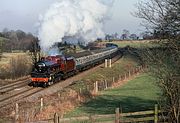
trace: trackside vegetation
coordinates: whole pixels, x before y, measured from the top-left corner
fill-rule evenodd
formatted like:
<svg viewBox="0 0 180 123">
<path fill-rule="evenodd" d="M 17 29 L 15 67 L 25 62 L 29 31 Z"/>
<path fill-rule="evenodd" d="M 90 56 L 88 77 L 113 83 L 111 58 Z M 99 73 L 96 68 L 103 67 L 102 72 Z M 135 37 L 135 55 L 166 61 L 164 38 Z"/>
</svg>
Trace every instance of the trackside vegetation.
<svg viewBox="0 0 180 123">
<path fill-rule="evenodd" d="M 65 116 L 68 117 L 77 116 L 81 116 L 97 114 L 114 114 L 115 112 L 115 108 L 120 107 L 120 108 L 124 114 L 124 112 L 129 112 L 142 111 L 152 109 L 154 108 L 154 104 L 156 104 L 161 93 L 160 89 L 156 86 L 155 81 L 157 81 L 153 77 L 146 73 L 143 73 L 135 78 L 135 79 L 128 81 L 127 83 L 120 87 L 103 91 L 101 92 L 99 96 L 96 97 L 90 101 L 77 108 L 71 112 L 70 112 Z"/>
<path fill-rule="evenodd" d="M 88 85 L 91 90 L 95 81 L 100 81 L 98 82 L 106 80 L 107 82 L 111 83 L 114 76 L 115 81 L 117 81 L 119 77 L 119 76 L 123 75 L 129 71 L 130 70 L 136 68 L 136 67 L 141 65 L 141 64 L 138 58 L 127 52 L 125 52 L 123 57 L 114 63 L 113 63 L 111 68 L 107 67 L 108 68 L 104 68 L 103 66 L 98 69 L 91 74 L 84 76 L 80 81 L 74 82 L 77 83 L 70 87 L 73 89 L 78 90 L 80 89 L 78 88 L 85 89 Z"/>
</svg>

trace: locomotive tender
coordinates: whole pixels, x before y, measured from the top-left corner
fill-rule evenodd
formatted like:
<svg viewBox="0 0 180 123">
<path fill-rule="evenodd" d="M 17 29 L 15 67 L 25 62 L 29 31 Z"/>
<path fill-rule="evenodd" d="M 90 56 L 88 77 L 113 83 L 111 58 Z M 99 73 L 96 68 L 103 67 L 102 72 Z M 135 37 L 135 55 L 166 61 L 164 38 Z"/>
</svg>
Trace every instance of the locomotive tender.
<svg viewBox="0 0 180 123">
<path fill-rule="evenodd" d="M 35 64 L 31 73 L 31 82 L 33 86 L 37 86 L 41 85 L 44 87 L 48 86 L 62 79 L 64 79 L 75 74 L 80 71 L 84 70 L 91 67 L 95 65 L 103 62 L 105 58 L 110 58 L 114 57 L 117 54 L 118 48 L 119 47 L 113 44 L 108 44 L 107 43 L 106 48 L 92 51 L 86 51 L 82 53 L 77 53 L 71 56 L 58 55 L 54 56 L 49 56 L 45 58 L 43 58 Z"/>
</svg>

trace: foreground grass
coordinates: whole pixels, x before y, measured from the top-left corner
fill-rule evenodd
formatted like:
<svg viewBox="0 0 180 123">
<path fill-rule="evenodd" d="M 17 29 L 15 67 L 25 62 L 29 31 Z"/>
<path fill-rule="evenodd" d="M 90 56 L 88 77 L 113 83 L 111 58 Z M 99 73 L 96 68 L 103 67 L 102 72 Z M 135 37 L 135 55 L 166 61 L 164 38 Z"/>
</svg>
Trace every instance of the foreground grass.
<svg viewBox="0 0 180 123">
<path fill-rule="evenodd" d="M 115 108 L 120 107 L 122 110 L 122 112 L 131 112 L 152 109 L 157 102 L 160 92 L 159 88 L 157 87 L 155 83 L 155 79 L 147 74 L 143 74 L 130 81 L 128 83 L 121 87 L 114 89 L 107 90 L 102 92 L 100 96 L 98 96 L 94 99 L 77 108 L 73 111 L 67 114 L 66 116 L 70 117 L 71 116 L 77 116 L 93 114 L 113 114 L 115 110 Z"/>
</svg>

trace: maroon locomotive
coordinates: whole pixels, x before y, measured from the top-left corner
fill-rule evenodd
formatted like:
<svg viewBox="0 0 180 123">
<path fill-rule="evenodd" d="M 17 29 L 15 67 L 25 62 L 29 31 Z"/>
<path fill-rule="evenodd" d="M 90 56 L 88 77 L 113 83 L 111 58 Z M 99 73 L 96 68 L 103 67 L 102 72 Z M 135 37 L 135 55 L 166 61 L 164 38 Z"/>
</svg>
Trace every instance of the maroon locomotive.
<svg viewBox="0 0 180 123">
<path fill-rule="evenodd" d="M 75 54 L 70 54 L 73 56 L 56 55 L 58 56 L 50 56 L 43 58 L 35 64 L 31 73 L 31 77 L 32 85 L 35 86 L 42 85 L 45 87 L 54 83 L 55 82 L 59 81 L 58 80 L 67 78 L 69 76 L 73 75 L 78 71 L 84 70 L 90 67 L 103 62 L 105 58 L 110 58 L 114 57 L 117 53 L 118 49 L 118 46 L 112 44 L 108 44 L 106 47 L 106 48 L 93 51 L 87 51 Z"/>
<path fill-rule="evenodd" d="M 45 87 L 52 84 L 58 80 L 64 78 L 71 73 L 74 73 L 75 71 L 75 59 L 72 57 L 67 57 L 60 55 L 56 55 L 58 56 L 49 56 L 45 58 L 41 58 L 41 60 L 34 65 L 33 70 L 31 73 L 31 80 L 33 85 L 36 86 L 40 85 L 40 84 L 44 86 Z"/>
</svg>

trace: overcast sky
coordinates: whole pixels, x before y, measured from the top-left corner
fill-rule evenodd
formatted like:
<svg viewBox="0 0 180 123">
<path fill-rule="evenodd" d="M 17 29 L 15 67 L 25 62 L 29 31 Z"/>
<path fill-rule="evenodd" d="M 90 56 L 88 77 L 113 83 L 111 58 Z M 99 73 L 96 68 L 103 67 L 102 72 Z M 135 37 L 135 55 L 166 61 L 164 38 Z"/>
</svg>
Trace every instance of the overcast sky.
<svg viewBox="0 0 180 123">
<path fill-rule="evenodd" d="M 30 32 L 34 34 L 37 30 L 36 24 L 38 21 L 39 15 L 45 13 L 45 12 L 52 3 L 56 1 L 57 0 L 0 0 L 0 31 L 6 27 L 9 29 L 13 29 L 15 30 L 20 29 L 26 32 Z M 108 33 L 113 33 L 117 32 L 118 33 L 122 33 L 122 30 L 125 29 L 129 30 L 131 33 L 135 33 L 139 34 L 143 29 L 140 25 L 141 20 L 134 17 L 129 13 L 133 12 L 135 9 L 134 5 L 140 0 L 115 0 L 113 7 L 111 9 L 112 18 L 106 22 L 105 27 L 105 32 Z"/>
</svg>

